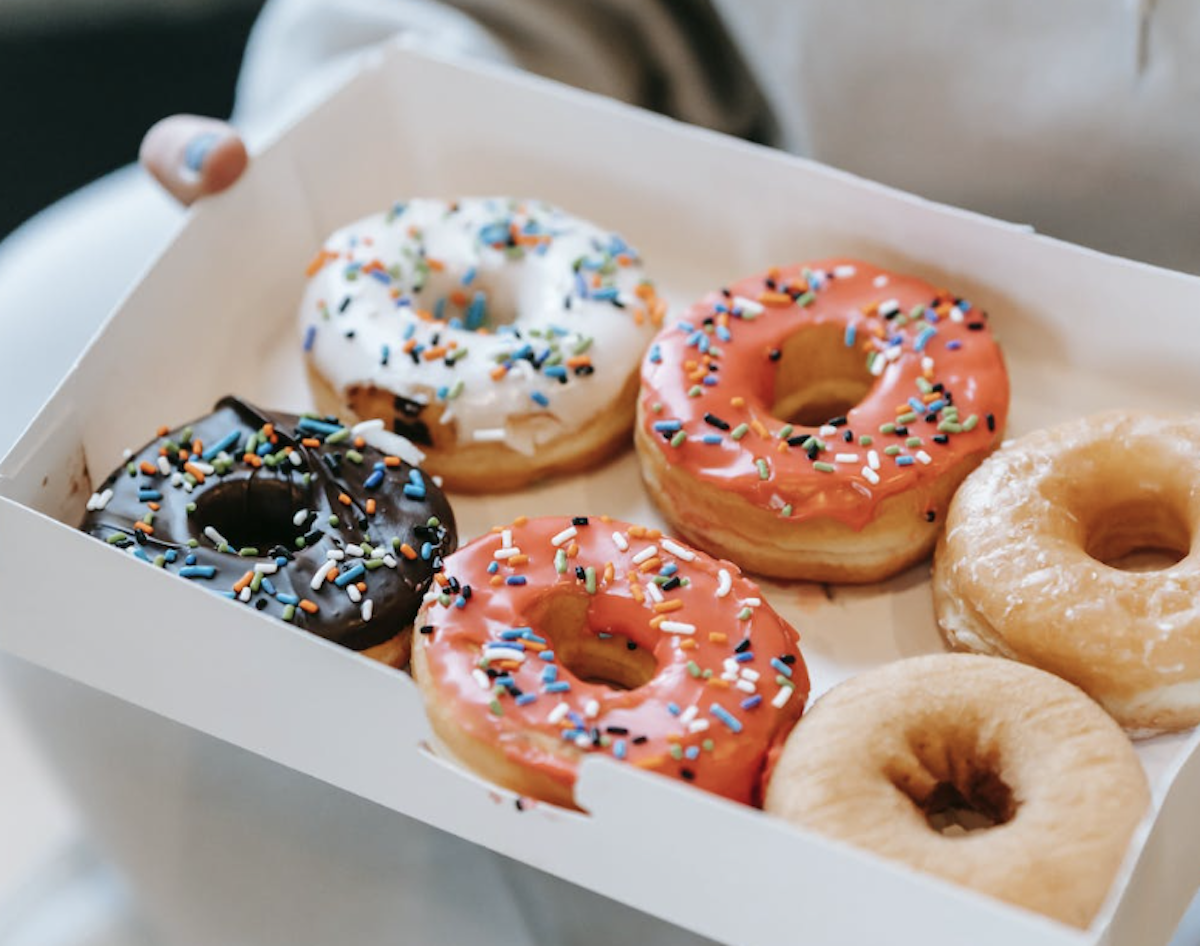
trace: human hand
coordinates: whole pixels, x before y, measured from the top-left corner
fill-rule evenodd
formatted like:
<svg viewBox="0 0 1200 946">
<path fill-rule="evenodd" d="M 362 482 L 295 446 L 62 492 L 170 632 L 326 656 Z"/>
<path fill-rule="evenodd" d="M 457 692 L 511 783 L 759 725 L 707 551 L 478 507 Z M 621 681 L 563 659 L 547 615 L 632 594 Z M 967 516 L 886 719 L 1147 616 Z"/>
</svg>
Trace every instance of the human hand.
<svg viewBox="0 0 1200 946">
<path fill-rule="evenodd" d="M 143 139 L 139 153 L 140 163 L 171 195 L 185 205 L 189 205 L 201 197 L 223 191 L 237 181 L 246 168 L 249 158 L 244 144 L 236 131 L 227 123 L 214 119 L 191 115 L 172 115 L 153 125 Z"/>
</svg>

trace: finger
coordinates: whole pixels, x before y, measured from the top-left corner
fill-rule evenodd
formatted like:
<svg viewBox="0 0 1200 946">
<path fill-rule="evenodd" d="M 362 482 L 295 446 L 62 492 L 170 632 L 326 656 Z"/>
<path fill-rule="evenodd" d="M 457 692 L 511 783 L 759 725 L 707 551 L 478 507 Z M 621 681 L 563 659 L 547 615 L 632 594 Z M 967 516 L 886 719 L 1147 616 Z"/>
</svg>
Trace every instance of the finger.
<svg viewBox="0 0 1200 946">
<path fill-rule="evenodd" d="M 243 174 L 248 162 L 248 156 L 244 145 L 236 131 L 228 124 L 214 119 L 188 115 L 174 115 L 159 121 L 144 135 L 139 154 L 140 162 L 166 190 L 186 206 L 203 196 L 222 191 L 232 185 Z"/>
</svg>

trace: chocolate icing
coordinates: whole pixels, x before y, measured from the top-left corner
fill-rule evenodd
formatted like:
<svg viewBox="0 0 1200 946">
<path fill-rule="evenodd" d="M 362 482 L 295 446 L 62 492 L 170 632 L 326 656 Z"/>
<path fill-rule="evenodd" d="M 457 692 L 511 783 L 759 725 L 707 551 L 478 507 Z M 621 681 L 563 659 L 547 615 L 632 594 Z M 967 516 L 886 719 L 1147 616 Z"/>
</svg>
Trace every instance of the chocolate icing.
<svg viewBox="0 0 1200 946">
<path fill-rule="evenodd" d="M 422 471 L 354 438 L 334 419 L 262 411 L 234 397 L 225 397 L 211 414 L 160 436 L 135 453 L 98 488 L 97 495 L 113 490 L 104 508 L 88 511 L 81 529 L 154 564 L 198 581 L 217 592 L 245 600 L 244 582 L 258 570 L 262 576 L 247 586 L 249 605 L 354 650 L 364 650 L 389 640 L 411 623 L 444 555 L 458 545 L 453 514 L 444 495 Z M 332 565 L 328 553 L 337 550 L 346 556 L 337 563 L 343 577 L 362 566 L 362 574 L 344 585 L 366 584 L 357 603 L 350 590 L 328 579 L 314 591 L 313 576 Z M 255 462 L 244 452 L 249 439 L 271 424 L 274 438 Z M 213 456 L 211 450 L 236 432 L 236 441 Z M 371 556 L 373 548 L 386 550 L 383 558 Z M 167 459 L 166 475 L 159 468 L 161 457 Z M 309 513 L 297 524 L 295 519 L 302 509 Z M 372 601 L 368 620 L 362 605 Z M 376 511 L 366 512 L 372 498 Z"/>
</svg>

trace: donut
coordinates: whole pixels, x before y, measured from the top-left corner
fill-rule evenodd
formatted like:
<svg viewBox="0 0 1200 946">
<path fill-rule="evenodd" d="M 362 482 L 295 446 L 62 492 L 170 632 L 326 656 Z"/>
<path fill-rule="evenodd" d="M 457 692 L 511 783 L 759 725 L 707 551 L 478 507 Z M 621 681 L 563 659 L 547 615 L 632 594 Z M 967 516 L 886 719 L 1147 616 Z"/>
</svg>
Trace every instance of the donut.
<svg viewBox="0 0 1200 946">
<path fill-rule="evenodd" d="M 666 307 L 643 276 L 639 255 L 621 238 L 547 204 L 503 198 L 475 198 L 453 202 L 417 198 L 335 232 L 308 267 L 309 282 L 301 309 L 303 344 L 318 382 L 360 418 L 381 418 L 426 451 L 426 468 L 455 490 L 484 493 L 519 488 L 548 475 L 589 468 L 625 446 L 634 420 L 638 362 Z"/>
<path fill-rule="evenodd" d="M 877 668 L 844 682 L 819 699 L 787 740 L 767 784 L 765 810 L 792 823 L 1074 926 L 1086 927 L 1103 902 L 1150 800 L 1146 777 L 1128 739 L 1104 712 L 1073 685 L 1031 667 L 976 655 L 944 654 L 906 659 Z"/>
<path fill-rule="evenodd" d="M 675 530 L 697 546 L 759 574 L 780 578 L 853 583 L 883 580 L 929 555 L 954 488 L 997 445 L 1006 421 L 1010 386 L 986 315 L 970 303 L 914 277 L 896 275 L 862 262 L 835 260 L 771 270 L 706 296 L 655 338 L 643 365 L 635 438 L 646 487 Z"/>
<path fill-rule="evenodd" d="M 417 620 L 412 667 L 441 750 L 470 770 L 521 795 L 571 808 L 578 766 L 586 755 L 596 754 L 681 780 L 739 802 L 759 804 L 762 773 L 770 755 L 803 711 L 810 685 L 795 631 L 764 602 L 758 589 L 733 566 L 692 550 L 655 530 L 598 517 L 519 519 L 509 527 L 495 529 L 451 555 Z"/>
<path fill-rule="evenodd" d="M 107 477 L 88 501 L 82 530 L 157 567 L 394 667 L 408 664 L 412 621 L 444 555 L 456 547 L 455 521 L 448 502 L 429 476 L 416 467 L 420 453 L 375 422 L 348 429 L 331 417 L 298 416 L 261 410 L 240 399 L 226 396 L 209 415 L 176 429 L 166 428 Z"/>
<path fill-rule="evenodd" d="M 1106 708 L 1123 727 L 1138 736 L 1185 729 L 1200 723 L 1200 552 L 1200 418 L 1120 411 L 1079 419 L 1008 442 L 964 482 L 950 509 L 945 536 L 936 552 L 932 586 L 938 625 L 950 647 L 1007 657 L 1043 668 L 1076 684 Z M 1149 550 L 1164 550 L 1175 563 L 1140 572 L 1128 555 Z"/>
</svg>

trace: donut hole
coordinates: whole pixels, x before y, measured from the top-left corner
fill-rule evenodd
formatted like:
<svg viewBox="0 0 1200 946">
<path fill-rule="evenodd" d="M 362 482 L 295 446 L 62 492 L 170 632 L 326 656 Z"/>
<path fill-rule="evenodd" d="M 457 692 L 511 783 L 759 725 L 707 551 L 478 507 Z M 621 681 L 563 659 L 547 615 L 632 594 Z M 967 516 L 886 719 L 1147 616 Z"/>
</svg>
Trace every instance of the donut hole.
<svg viewBox="0 0 1200 946">
<path fill-rule="evenodd" d="M 293 487 L 283 480 L 252 477 L 221 482 L 196 497 L 196 510 L 191 517 L 197 535 L 210 525 L 235 548 L 257 548 L 263 553 L 279 544 L 291 548 L 297 536 L 302 535 L 304 523 L 298 527 L 293 521 L 299 507 Z"/>
<path fill-rule="evenodd" d="M 614 626 L 593 626 L 593 612 L 589 605 L 590 596 L 560 594 L 550 596 L 529 615 L 536 632 L 547 639 L 554 651 L 555 663 L 582 682 L 605 686 L 614 690 L 634 690 L 650 682 L 658 672 L 657 660 L 651 651 L 638 645 L 629 634 Z"/>
<path fill-rule="evenodd" d="M 1098 504 L 1084 523 L 1085 533 L 1084 549 L 1090 557 L 1110 567 L 1126 571 L 1152 571 L 1166 569 L 1178 563 L 1189 553 L 1192 539 L 1190 527 L 1177 507 L 1164 497 L 1134 497 L 1121 502 Z"/>
<path fill-rule="evenodd" d="M 1017 807 L 1012 790 L 999 774 L 999 767 L 993 753 L 980 750 L 970 733 L 962 733 L 959 739 L 952 733 L 939 740 L 922 735 L 911 742 L 912 753 L 895 766 L 889 777 L 896 789 L 905 795 L 922 814 L 931 829 L 944 835 L 958 835 L 1005 824 L 1013 818 Z"/>
<path fill-rule="evenodd" d="M 771 413 L 777 419 L 797 426 L 818 427 L 833 419 L 845 416 L 865 399 L 877 380 L 868 370 L 865 356 L 857 345 L 845 345 L 845 330 L 840 324 L 822 323 L 803 328 L 792 334 L 780 347 L 780 356 L 776 362 L 774 397 Z"/>
<path fill-rule="evenodd" d="M 497 327 L 515 322 L 519 317 L 521 297 L 521 281 L 512 270 L 493 272 L 480 268 L 475 271 L 447 265 L 441 271 L 431 270 L 423 285 L 414 295 L 417 306 L 445 322 L 455 322 L 456 327 L 471 331 L 494 331 Z"/>
</svg>

